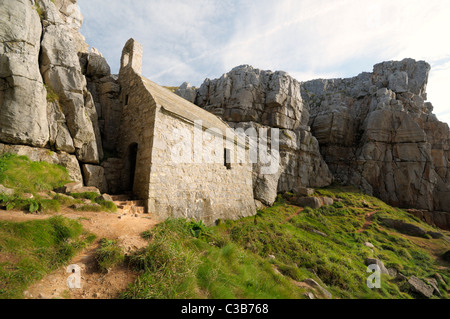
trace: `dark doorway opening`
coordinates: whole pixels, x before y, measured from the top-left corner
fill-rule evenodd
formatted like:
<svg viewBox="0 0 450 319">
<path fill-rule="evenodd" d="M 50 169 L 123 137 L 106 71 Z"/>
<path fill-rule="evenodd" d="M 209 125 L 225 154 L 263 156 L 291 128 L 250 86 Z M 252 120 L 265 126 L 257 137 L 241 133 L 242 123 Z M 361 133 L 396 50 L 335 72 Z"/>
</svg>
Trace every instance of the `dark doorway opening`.
<svg viewBox="0 0 450 319">
<path fill-rule="evenodd" d="M 136 167 L 138 148 L 138 143 L 134 143 L 129 146 L 128 153 L 128 157 L 129 177 L 129 185 L 128 189 L 129 191 L 133 191 L 135 178 L 136 171 Z"/>
<path fill-rule="evenodd" d="M 224 164 L 227 169 L 227 170 L 231 170 L 232 166 L 231 168 L 231 151 L 228 149 L 224 149 Z"/>
</svg>

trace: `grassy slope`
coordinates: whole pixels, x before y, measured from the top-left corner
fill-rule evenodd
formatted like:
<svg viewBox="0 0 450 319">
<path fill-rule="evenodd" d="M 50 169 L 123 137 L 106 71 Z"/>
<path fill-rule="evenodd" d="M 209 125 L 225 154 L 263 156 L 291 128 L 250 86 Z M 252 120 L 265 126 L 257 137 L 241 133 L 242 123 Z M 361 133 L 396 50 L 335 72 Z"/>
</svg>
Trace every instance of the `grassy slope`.
<svg viewBox="0 0 450 319">
<path fill-rule="evenodd" d="M 78 251 L 94 240 L 93 236 L 85 233 L 79 222 L 56 216 L 42 221 L 34 221 L 19 223 L 0 221 L 0 299 L 9 298 L 21 298 L 26 287 L 54 269 L 68 262 L 74 255 Z M 0 207 L 10 209 L 17 209 L 32 212 L 58 211 L 63 206 L 83 203 L 82 198 L 86 198 L 96 202 L 101 205 L 102 210 L 112 211 L 117 207 L 92 198 L 98 194 L 77 194 L 78 199 L 67 197 L 57 194 L 51 199 L 43 199 L 38 194 L 42 192 L 47 193 L 52 190 L 62 186 L 69 181 L 67 170 L 60 166 L 42 162 L 31 162 L 27 157 L 8 154 L 0 156 L 0 184 L 15 190 L 15 195 L 9 196 L 0 193 Z M 22 197 L 24 193 L 30 193 L 34 195 L 34 199 L 26 199 Z M 91 205 L 85 205 L 87 209 L 92 210 Z"/>
<path fill-rule="evenodd" d="M 0 157 L 0 184 L 16 190 L 19 194 L 24 193 L 29 193 L 36 194 L 43 191 L 48 191 L 60 187 L 69 182 L 70 182 L 67 170 L 62 166 L 51 164 L 44 162 L 32 162 L 25 156 L 19 156 L 11 154 L 6 154 L 1 156 Z"/>
<path fill-rule="evenodd" d="M 11 196 L 0 194 L 0 206 L 10 210 L 15 209 L 33 212 L 58 212 L 62 206 L 71 206 L 75 204 L 85 204 L 76 210 L 83 211 L 104 211 L 115 212 L 118 208 L 111 202 L 107 202 L 98 198 L 98 193 L 91 193 L 71 194 L 72 198 L 63 196 L 58 194 L 49 196 L 49 192 L 61 187 L 70 181 L 67 169 L 59 165 L 50 164 L 45 162 L 32 162 L 25 156 L 19 156 L 12 154 L 5 154 L 0 157 L 0 183 L 4 186 L 15 190 L 15 194 Z M 33 199 L 24 198 L 24 193 L 33 194 Z M 82 199 L 87 199 L 91 202 L 86 204 Z M 44 198 L 42 194 L 48 194 Z"/>
<path fill-rule="evenodd" d="M 383 275 L 381 289 L 369 289 L 366 284 L 367 276 L 365 261 L 367 257 L 379 258 L 388 267 L 395 268 L 408 277 L 413 275 L 425 279 L 439 273 L 450 283 L 449 270 L 438 267 L 450 265 L 437 257 L 450 248 L 447 240 L 441 239 L 417 238 L 404 235 L 385 227 L 380 221 L 382 216 L 409 221 L 427 230 L 436 230 L 398 209 L 394 209 L 377 199 L 360 193 L 352 189 L 342 187 L 317 191 L 321 194 L 330 196 L 337 200 L 334 205 L 316 210 L 306 209 L 299 213 L 299 208 L 285 203 L 280 197 L 275 206 L 259 212 L 257 218 L 248 218 L 232 222 L 224 222 L 215 227 L 207 228 L 200 224 L 181 220 L 169 220 L 145 235 L 152 239 L 147 249 L 141 251 L 130 258 L 130 264 L 144 272 L 140 279 L 122 295 L 126 298 L 305 298 L 305 288 L 300 288 L 295 284 L 309 278 L 323 283 L 335 298 L 416 298 L 406 284 Z M 357 232 L 363 227 L 366 213 L 376 211 L 372 223 L 363 232 Z M 439 284 L 443 297 L 447 299 L 447 286 Z M 374 250 L 364 246 L 365 241 L 375 245 Z M 312 232 L 315 230 L 325 233 L 328 237 Z"/>
<path fill-rule="evenodd" d="M 0 299 L 11 298 L 23 298 L 22 294 L 26 287 L 36 281 L 41 279 L 44 275 L 68 262 L 74 256 L 76 252 L 85 247 L 94 240 L 94 237 L 84 232 L 79 222 L 59 217 L 53 217 L 47 220 L 16 223 L 12 222 L 0 221 Z"/>
<path fill-rule="evenodd" d="M 370 290 L 366 285 L 368 274 L 364 263 L 367 257 L 379 258 L 389 267 L 395 268 L 408 277 L 412 275 L 425 279 L 439 273 L 450 283 L 449 265 L 437 257 L 449 249 L 448 241 L 444 239 L 421 238 L 406 236 L 384 226 L 381 220 L 385 217 L 404 220 L 418 225 L 426 230 L 436 230 L 398 209 L 393 208 L 375 198 L 361 194 L 353 189 L 336 187 L 317 191 L 322 195 L 333 197 L 336 201 L 334 205 L 316 210 L 309 209 L 299 212 L 299 208 L 288 204 L 280 197 L 275 206 L 259 212 L 258 216 L 235 221 L 222 222 L 218 226 L 206 228 L 202 224 L 183 220 L 170 220 L 143 235 L 150 239 L 147 248 L 127 258 L 129 265 L 144 272 L 138 281 L 122 294 L 125 298 L 305 298 L 306 288 L 297 285 L 307 277 L 323 283 L 335 298 L 415 298 L 404 283 L 394 281 L 384 275 L 381 289 Z M 18 297 L 27 285 L 70 258 L 75 251 L 89 241 L 78 223 L 59 218 L 25 223 L 0 222 L 0 298 Z M 0 183 L 15 190 L 18 195 L 11 198 L 0 198 L 0 204 L 12 204 L 21 209 L 29 209 L 31 204 L 21 199 L 19 195 L 26 192 L 34 194 L 41 207 L 57 210 L 60 205 L 68 206 L 81 201 L 57 195 L 51 200 L 40 200 L 37 193 L 51 190 L 64 184 L 67 180 L 67 173 L 64 168 L 44 163 L 32 163 L 26 158 L 13 155 L 5 155 L 0 158 Z M 123 259 L 115 250 L 114 243 L 106 243 L 98 260 L 107 266 Z M 373 223 L 359 233 L 365 221 L 365 215 L 374 211 Z M 440 288 L 444 298 L 448 298 L 447 287 L 441 283 Z M 77 195 L 94 201 L 95 194 Z M 374 251 L 364 246 L 364 242 L 371 242 L 375 247 Z M 322 236 L 314 231 L 325 233 L 327 237 Z"/>
</svg>

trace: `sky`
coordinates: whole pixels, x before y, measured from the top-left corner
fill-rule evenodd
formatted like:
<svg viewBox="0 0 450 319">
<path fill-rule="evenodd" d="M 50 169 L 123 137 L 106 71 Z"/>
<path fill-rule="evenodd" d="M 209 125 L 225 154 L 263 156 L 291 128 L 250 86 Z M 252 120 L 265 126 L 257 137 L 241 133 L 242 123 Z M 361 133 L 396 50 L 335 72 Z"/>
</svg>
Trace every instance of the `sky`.
<svg viewBox="0 0 450 319">
<path fill-rule="evenodd" d="M 343 78 L 355 76 L 362 72 L 371 72 L 375 64 L 386 61 L 410 58 L 427 61 L 432 67 L 428 84 L 428 100 L 434 104 L 434 112 L 439 120 L 450 123 L 450 103 L 447 98 L 446 90 L 450 88 L 450 1 L 445 0 L 235 0 L 77 0 L 84 19 L 81 31 L 89 45 L 98 49 L 108 61 L 113 73 L 118 73 L 122 48 L 130 37 L 142 43 L 144 51 L 143 75 L 158 84 L 168 86 L 178 86 L 186 81 L 195 86 L 200 86 L 206 78 L 218 78 L 238 65 L 248 64 L 260 70 L 285 71 L 298 80 L 305 81 L 320 78 Z"/>
</svg>

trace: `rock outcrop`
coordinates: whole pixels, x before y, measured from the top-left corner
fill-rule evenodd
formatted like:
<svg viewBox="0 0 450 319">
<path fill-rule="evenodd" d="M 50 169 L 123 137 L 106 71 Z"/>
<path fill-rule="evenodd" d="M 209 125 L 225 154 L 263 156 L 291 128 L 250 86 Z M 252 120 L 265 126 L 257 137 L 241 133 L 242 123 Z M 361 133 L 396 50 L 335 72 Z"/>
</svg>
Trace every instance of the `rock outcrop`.
<svg viewBox="0 0 450 319">
<path fill-rule="evenodd" d="M 24 144 L 43 148 L 49 142 L 49 131 L 48 126 L 46 92 L 39 68 L 39 57 L 42 28 L 40 18 L 34 7 L 29 0 L 12 1 L 8 0 L 0 0 L 0 142 L 15 144 Z"/>
<path fill-rule="evenodd" d="M 122 112 L 122 105 L 120 101 L 120 86 L 117 76 L 111 74 L 110 68 L 106 60 L 97 49 L 91 48 L 90 54 L 86 58 L 84 66 L 88 89 L 92 95 L 99 121 L 98 120 L 103 149 L 107 152 L 114 153 L 116 149 Z"/>
<path fill-rule="evenodd" d="M 0 143 L 0 154 L 6 154 L 6 153 L 19 155 L 20 156 L 27 156 L 30 160 L 35 162 L 39 162 L 43 161 L 52 164 L 57 164 L 62 166 L 66 168 L 70 177 L 72 181 L 77 182 L 83 182 L 83 178 L 80 167 L 79 163 L 75 155 L 71 155 L 64 152 L 54 152 L 48 149 L 38 148 L 22 145 L 9 145 Z"/>
<path fill-rule="evenodd" d="M 71 175 L 75 180 L 83 180 L 80 167 L 87 164 L 98 165 L 103 156 L 103 148 L 98 113 L 92 95 L 89 91 L 86 73 L 96 78 L 99 74 L 109 75 L 109 67 L 102 63 L 95 52 L 89 57 L 89 47 L 79 32 L 83 19 L 75 0 L 16 0 L 0 0 L 0 143 L 10 144 L 15 152 L 14 145 L 29 146 L 26 153 L 30 158 L 43 159 L 42 154 L 55 152 L 58 156 L 52 156 L 49 161 L 65 166 L 69 163 Z M 78 162 L 74 164 L 73 159 Z"/>
<path fill-rule="evenodd" d="M 296 192 L 303 187 L 321 187 L 331 184 L 332 177 L 325 162 L 320 155 L 318 142 L 311 133 L 308 125 L 309 117 L 309 110 L 301 95 L 301 84 L 284 72 L 273 72 L 259 70 L 247 65 L 235 68 L 217 80 L 206 80 L 199 89 L 191 88 L 186 82 L 176 93 L 194 102 L 198 105 L 223 119 L 232 127 L 247 132 L 256 132 L 264 145 L 269 147 L 267 164 L 260 160 L 254 162 L 254 194 L 256 199 L 267 205 L 273 204 L 278 193 L 287 191 Z M 271 136 L 270 128 L 278 128 L 280 132 L 277 137 Z M 275 169 L 269 173 L 264 173 L 268 165 L 276 165 Z M 278 151 L 274 149 L 275 142 L 279 143 Z"/>
<path fill-rule="evenodd" d="M 234 127 L 272 127 L 281 129 L 280 140 L 280 150 L 281 160 L 279 173 L 274 175 L 260 175 L 255 166 L 255 197 L 268 205 L 276 192 L 294 191 L 299 187 L 316 187 L 331 183 L 330 170 L 336 182 L 355 185 L 372 195 L 399 207 L 424 209 L 430 211 L 450 211 L 449 143 L 450 137 L 448 125 L 439 121 L 433 113 L 433 105 L 427 101 L 426 90 L 430 68 L 428 63 L 411 59 L 376 64 L 372 73 L 366 72 L 349 79 L 321 79 L 300 83 L 283 72 L 260 71 L 249 66 L 238 67 L 216 80 L 206 79 L 199 89 L 192 88 L 186 82 L 176 93 L 194 102 L 201 107 L 219 116 Z"/>
<path fill-rule="evenodd" d="M 38 5 L 43 12 L 42 22 L 43 28 L 41 47 L 40 68 L 45 84 L 57 94 L 61 110 L 64 116 L 73 141 L 75 152 L 79 160 L 84 163 L 98 164 L 103 156 L 100 133 L 98 126 L 98 117 L 92 96 L 87 89 L 87 81 L 82 72 L 79 56 L 79 49 L 84 47 L 73 35 L 79 26 L 66 17 L 57 10 L 56 5 L 50 0 L 39 0 Z"/>
<path fill-rule="evenodd" d="M 354 185 L 394 206 L 417 209 L 422 219 L 448 228 L 448 213 L 427 214 L 435 211 L 450 212 L 450 135 L 448 125 L 439 121 L 433 113 L 433 105 L 427 101 L 426 91 L 430 66 L 427 62 L 407 59 L 376 64 L 373 70 L 348 79 L 320 79 L 300 83 L 286 73 L 259 70 L 247 65 L 237 67 L 218 79 L 208 79 L 197 89 L 185 82 L 176 93 L 223 119 L 233 128 L 256 138 L 249 138 L 250 148 L 259 152 L 253 159 L 253 196 L 264 205 L 272 205 L 278 193 L 291 192 L 299 194 L 303 188 L 328 186 L 333 181 Z M 117 76 L 113 75 L 107 62 L 99 51 L 88 46 L 79 31 L 83 21 L 75 0 L 0 0 L 0 152 L 16 152 L 37 160 L 47 160 L 67 167 L 73 179 L 104 190 L 120 190 L 120 177 L 124 164 L 116 157 L 124 98 Z M 104 151 L 108 156 L 103 163 Z"/>
<path fill-rule="evenodd" d="M 414 207 L 431 211 L 450 210 L 448 172 L 450 134 L 448 125 L 437 120 L 436 116 L 432 113 L 433 105 L 426 101 L 426 89 L 430 67 L 426 62 L 407 59 L 402 61 L 386 62 L 375 65 L 373 73 L 363 73 L 354 78 L 348 79 L 314 80 L 302 84 L 302 96 L 309 106 L 311 116 L 309 121 L 313 133 L 320 143 L 321 152 L 336 180 L 345 184 L 353 184 L 393 205 L 408 208 Z"/>
</svg>

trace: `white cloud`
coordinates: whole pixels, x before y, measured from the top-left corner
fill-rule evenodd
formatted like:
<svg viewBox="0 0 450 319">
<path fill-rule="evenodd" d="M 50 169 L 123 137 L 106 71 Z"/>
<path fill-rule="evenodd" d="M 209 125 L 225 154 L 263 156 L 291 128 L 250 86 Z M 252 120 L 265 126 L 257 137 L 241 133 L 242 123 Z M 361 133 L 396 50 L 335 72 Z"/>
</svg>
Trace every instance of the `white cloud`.
<svg viewBox="0 0 450 319">
<path fill-rule="evenodd" d="M 433 66 L 428 87 L 429 99 L 435 106 L 435 111 L 440 119 L 449 120 L 448 107 L 444 93 L 450 84 L 450 67 L 441 61 L 449 58 L 450 48 L 445 32 L 450 29 L 450 2 L 445 0 L 412 1 L 408 0 L 381 0 L 373 1 L 347 0 L 332 1 L 322 0 L 261 0 L 257 1 L 239 0 L 112 0 L 107 2 L 99 0 L 78 0 L 86 23 L 82 30 L 89 44 L 98 48 L 111 64 L 113 71 L 117 72 L 122 47 L 129 38 L 133 37 L 144 45 L 144 75 L 157 82 L 166 85 L 178 85 L 187 80 L 197 86 L 207 77 L 219 77 L 237 65 L 248 64 L 261 69 L 286 71 L 302 82 L 313 78 L 346 77 L 353 76 L 363 71 L 371 71 L 374 64 L 388 60 L 399 60 L 408 57 L 429 62 Z"/>
<path fill-rule="evenodd" d="M 432 71 L 429 80 L 427 89 L 428 95 L 428 100 L 433 103 L 434 108 L 434 112 L 437 116 L 439 120 L 450 124 L 450 105 L 448 95 L 448 88 L 450 88 L 450 56 L 445 63 L 440 64 L 432 65 Z"/>
</svg>

